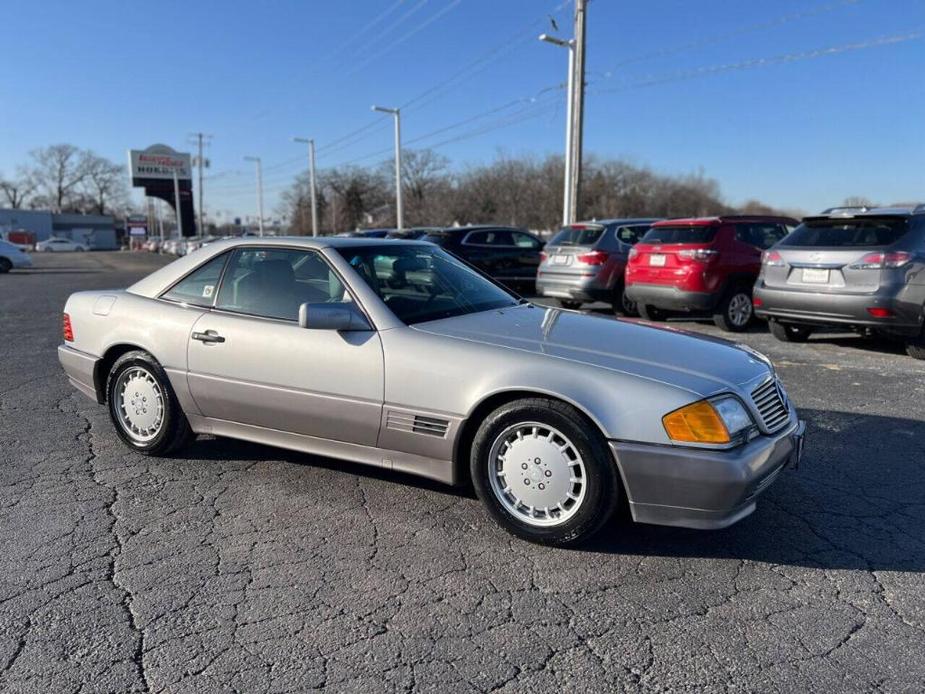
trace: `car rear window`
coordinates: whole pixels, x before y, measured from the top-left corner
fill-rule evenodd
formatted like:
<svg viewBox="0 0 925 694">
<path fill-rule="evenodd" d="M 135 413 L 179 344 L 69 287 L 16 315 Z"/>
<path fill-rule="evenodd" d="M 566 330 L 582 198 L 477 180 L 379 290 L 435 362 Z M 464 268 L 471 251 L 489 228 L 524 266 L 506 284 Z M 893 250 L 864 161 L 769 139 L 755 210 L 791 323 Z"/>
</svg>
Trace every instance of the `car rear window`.
<svg viewBox="0 0 925 694">
<path fill-rule="evenodd" d="M 452 234 L 446 233 L 427 233 L 420 239 L 423 241 L 433 243 L 440 246 L 444 246 L 450 243 L 452 239 Z"/>
<path fill-rule="evenodd" d="M 903 217 L 894 219 L 818 221 L 806 222 L 800 225 L 783 240 L 781 245 L 789 247 L 823 247 L 827 248 L 850 247 L 869 247 L 888 246 L 900 240 L 908 231 L 908 221 Z"/>
<path fill-rule="evenodd" d="M 654 226 L 645 234 L 641 241 L 643 243 L 684 244 L 700 244 L 712 242 L 718 229 L 716 224 L 692 226 L 688 225 L 672 226 Z"/>
<path fill-rule="evenodd" d="M 597 226 L 575 225 L 576 226 L 566 227 L 562 229 L 550 240 L 549 244 L 557 246 L 590 246 L 595 244 L 600 238 L 604 230 L 603 226 Z"/>
</svg>

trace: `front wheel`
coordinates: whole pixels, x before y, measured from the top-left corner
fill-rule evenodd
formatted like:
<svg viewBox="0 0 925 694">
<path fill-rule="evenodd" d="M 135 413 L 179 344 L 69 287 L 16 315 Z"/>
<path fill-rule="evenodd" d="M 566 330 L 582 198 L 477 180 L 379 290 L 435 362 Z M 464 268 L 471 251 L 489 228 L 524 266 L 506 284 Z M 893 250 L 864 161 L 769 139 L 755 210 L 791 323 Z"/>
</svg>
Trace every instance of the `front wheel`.
<svg viewBox="0 0 925 694">
<path fill-rule="evenodd" d="M 739 286 L 726 293 L 714 310 L 713 317 L 714 324 L 719 328 L 727 332 L 742 332 L 747 329 L 753 317 L 753 309 L 751 287 Z"/>
<path fill-rule="evenodd" d="M 595 534 L 613 515 L 619 499 L 619 485 L 615 463 L 601 435 L 575 408 L 562 402 L 543 398 L 531 398 L 514 401 L 498 408 L 484 420 L 474 438 L 470 461 L 471 477 L 477 494 L 499 525 L 516 536 L 536 543 L 564 546 L 580 543 Z"/>
<path fill-rule="evenodd" d="M 633 317 L 639 315 L 637 304 L 626 296 L 625 288 L 619 284 L 614 290 L 611 302 L 612 310 L 615 315 L 620 315 Z"/>
<path fill-rule="evenodd" d="M 772 335 L 777 339 L 784 342 L 804 343 L 808 340 L 812 332 L 812 328 L 805 326 L 801 326 L 771 321 L 769 324 L 769 329 Z"/>
<path fill-rule="evenodd" d="M 919 360 L 925 360 L 925 333 L 923 333 L 918 336 L 907 341 L 906 346 L 907 355 Z"/>
<path fill-rule="evenodd" d="M 107 383 L 107 398 L 111 420 L 119 437 L 131 448 L 145 455 L 166 455 L 180 448 L 192 439 L 193 435 L 186 417 L 182 411 L 165 372 L 158 362 L 148 353 L 142 350 L 133 350 L 119 357 L 111 368 Z"/>
<path fill-rule="evenodd" d="M 12 262 L 8 259 L 0 256 L 0 274 L 4 274 L 10 272 L 12 268 Z"/>
<path fill-rule="evenodd" d="M 637 311 L 640 317 L 647 321 L 654 322 L 665 320 L 667 316 L 666 312 L 653 306 L 640 303 L 637 306 Z"/>
<path fill-rule="evenodd" d="M 571 300 L 566 300 L 560 299 L 558 302 L 563 309 L 570 310 L 578 310 L 582 307 L 582 302 Z"/>
</svg>

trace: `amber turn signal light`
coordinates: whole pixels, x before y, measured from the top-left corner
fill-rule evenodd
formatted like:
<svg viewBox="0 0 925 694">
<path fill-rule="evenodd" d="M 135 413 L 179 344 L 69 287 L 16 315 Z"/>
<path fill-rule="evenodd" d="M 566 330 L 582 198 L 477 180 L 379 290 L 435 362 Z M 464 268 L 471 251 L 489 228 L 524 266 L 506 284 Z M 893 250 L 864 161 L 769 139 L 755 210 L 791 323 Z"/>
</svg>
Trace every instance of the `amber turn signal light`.
<svg viewBox="0 0 925 694">
<path fill-rule="evenodd" d="M 662 418 L 663 425 L 669 437 L 674 441 L 690 443 L 719 444 L 729 443 L 731 439 L 728 430 L 719 415 L 709 401 L 703 400 L 691 404 L 669 413 Z"/>
</svg>

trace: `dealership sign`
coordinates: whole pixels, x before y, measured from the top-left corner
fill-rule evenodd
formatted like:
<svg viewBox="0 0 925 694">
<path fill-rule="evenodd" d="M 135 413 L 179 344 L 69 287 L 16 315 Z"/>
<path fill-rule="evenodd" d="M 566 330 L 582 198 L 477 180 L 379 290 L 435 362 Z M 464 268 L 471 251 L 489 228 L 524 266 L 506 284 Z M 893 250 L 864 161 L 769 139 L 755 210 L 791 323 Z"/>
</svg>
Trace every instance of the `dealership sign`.
<svg viewBox="0 0 925 694">
<path fill-rule="evenodd" d="M 180 181 L 190 181 L 192 176 L 191 159 L 190 154 L 178 152 L 166 145 L 156 144 L 142 150 L 129 150 L 129 168 L 133 186 L 143 186 L 145 181 L 160 180 L 168 180 L 172 181 L 175 175 Z"/>
</svg>

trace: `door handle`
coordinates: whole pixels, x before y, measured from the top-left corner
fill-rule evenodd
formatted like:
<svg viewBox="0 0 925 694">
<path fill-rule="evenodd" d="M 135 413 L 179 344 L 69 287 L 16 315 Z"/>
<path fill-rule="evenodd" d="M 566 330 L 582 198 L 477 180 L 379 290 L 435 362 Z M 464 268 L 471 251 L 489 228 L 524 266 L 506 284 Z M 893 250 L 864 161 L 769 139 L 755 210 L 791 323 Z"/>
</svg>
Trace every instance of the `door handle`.
<svg viewBox="0 0 925 694">
<path fill-rule="evenodd" d="M 204 332 L 193 332 L 191 336 L 193 340 L 197 340 L 207 344 L 221 343 L 225 343 L 225 338 L 219 335 L 214 330 L 208 330 Z"/>
</svg>

